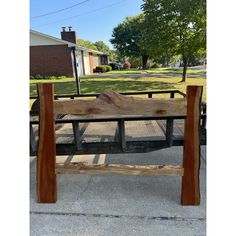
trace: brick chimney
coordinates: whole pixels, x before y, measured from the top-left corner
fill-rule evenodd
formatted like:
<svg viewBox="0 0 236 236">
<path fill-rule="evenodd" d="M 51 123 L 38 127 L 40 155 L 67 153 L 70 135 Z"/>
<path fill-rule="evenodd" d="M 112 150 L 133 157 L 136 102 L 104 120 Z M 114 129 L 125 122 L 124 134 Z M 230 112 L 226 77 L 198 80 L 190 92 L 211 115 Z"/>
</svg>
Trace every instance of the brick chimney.
<svg viewBox="0 0 236 236">
<path fill-rule="evenodd" d="M 63 40 L 76 44 L 76 32 L 71 30 L 72 28 L 70 25 L 68 28 L 68 31 L 66 31 L 66 27 L 62 27 L 61 38 Z"/>
</svg>

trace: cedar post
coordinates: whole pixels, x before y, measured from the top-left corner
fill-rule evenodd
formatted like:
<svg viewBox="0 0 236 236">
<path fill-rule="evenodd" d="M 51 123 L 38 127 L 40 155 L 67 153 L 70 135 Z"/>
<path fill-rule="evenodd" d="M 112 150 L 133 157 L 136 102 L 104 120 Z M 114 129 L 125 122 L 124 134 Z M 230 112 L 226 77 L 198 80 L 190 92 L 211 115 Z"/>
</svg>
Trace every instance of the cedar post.
<svg viewBox="0 0 236 236">
<path fill-rule="evenodd" d="M 181 205 L 200 205 L 200 192 L 199 181 L 200 159 L 200 109 L 202 92 L 203 86 L 187 86 L 187 114 L 185 122 L 184 140 L 183 155 L 183 162 L 184 174 L 182 178 L 182 184 Z"/>
<path fill-rule="evenodd" d="M 38 84 L 38 93 L 40 106 L 39 140 L 38 154 L 37 163 L 37 201 L 40 203 L 55 203 L 57 200 L 57 195 L 56 174 L 55 172 L 56 158 L 55 130 L 54 125 L 53 102 L 54 98 L 54 88 L 53 84 Z"/>
</svg>

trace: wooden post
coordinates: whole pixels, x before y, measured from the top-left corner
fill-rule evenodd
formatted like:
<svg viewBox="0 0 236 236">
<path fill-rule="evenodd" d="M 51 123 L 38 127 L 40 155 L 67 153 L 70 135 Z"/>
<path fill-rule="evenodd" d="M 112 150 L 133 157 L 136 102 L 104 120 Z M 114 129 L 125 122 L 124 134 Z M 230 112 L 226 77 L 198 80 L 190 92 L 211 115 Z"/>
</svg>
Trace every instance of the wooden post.
<svg viewBox="0 0 236 236">
<path fill-rule="evenodd" d="M 57 200 L 57 190 L 55 169 L 56 161 L 56 153 L 55 134 L 54 119 L 53 108 L 54 92 L 54 88 L 53 84 L 38 84 L 38 90 L 40 105 L 40 111 L 39 134 L 39 142 L 37 164 L 37 199 L 39 203 L 55 203 Z"/>
<path fill-rule="evenodd" d="M 200 109 L 202 92 L 203 86 L 187 86 L 187 116 L 185 122 L 184 144 L 183 151 L 183 161 L 184 175 L 182 178 L 182 184 L 181 205 L 200 205 L 200 192 L 199 181 L 200 159 Z"/>
</svg>

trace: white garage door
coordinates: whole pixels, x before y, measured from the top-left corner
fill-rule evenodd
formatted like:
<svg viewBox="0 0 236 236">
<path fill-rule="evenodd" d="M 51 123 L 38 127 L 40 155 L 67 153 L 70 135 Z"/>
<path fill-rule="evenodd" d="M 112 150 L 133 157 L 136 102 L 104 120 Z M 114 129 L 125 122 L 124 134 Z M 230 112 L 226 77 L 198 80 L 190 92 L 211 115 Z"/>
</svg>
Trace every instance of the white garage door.
<svg viewBox="0 0 236 236">
<path fill-rule="evenodd" d="M 83 76 L 83 67 L 82 62 L 81 51 L 76 51 L 76 56 L 77 68 L 78 74 L 79 76 Z"/>
<path fill-rule="evenodd" d="M 85 52 L 83 53 L 84 57 L 84 61 L 85 75 L 89 75 L 90 73 L 90 66 L 89 57 L 89 53 L 87 52 Z"/>
</svg>

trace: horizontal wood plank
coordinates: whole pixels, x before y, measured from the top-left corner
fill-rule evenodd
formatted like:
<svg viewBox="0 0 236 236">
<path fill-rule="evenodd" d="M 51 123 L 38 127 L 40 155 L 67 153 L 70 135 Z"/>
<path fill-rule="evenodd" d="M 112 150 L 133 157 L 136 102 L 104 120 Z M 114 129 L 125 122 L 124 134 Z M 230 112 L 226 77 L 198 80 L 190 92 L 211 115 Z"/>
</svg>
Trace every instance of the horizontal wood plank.
<svg viewBox="0 0 236 236">
<path fill-rule="evenodd" d="M 90 116 L 94 117 L 98 116 L 102 117 L 103 116 L 109 117 L 116 116 L 132 116 L 130 115 L 139 116 L 167 116 L 186 115 L 186 99 L 173 99 L 167 98 L 163 99 L 149 98 L 144 99 L 125 96 L 110 90 L 108 90 L 101 94 L 100 94 L 98 98 L 91 100 L 58 100 L 54 101 L 54 114 L 68 114 L 84 116 Z"/>
<path fill-rule="evenodd" d="M 56 167 L 56 174 L 114 174 L 135 175 L 159 176 L 183 176 L 184 171 L 182 167 L 177 165 L 129 165 L 107 164 L 95 164 L 84 162 L 77 162 L 72 163 L 68 164 L 70 165 L 64 164 L 57 164 Z"/>
</svg>

